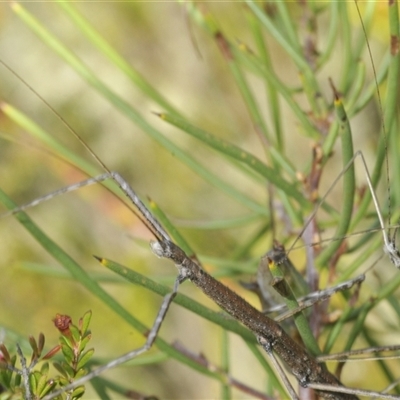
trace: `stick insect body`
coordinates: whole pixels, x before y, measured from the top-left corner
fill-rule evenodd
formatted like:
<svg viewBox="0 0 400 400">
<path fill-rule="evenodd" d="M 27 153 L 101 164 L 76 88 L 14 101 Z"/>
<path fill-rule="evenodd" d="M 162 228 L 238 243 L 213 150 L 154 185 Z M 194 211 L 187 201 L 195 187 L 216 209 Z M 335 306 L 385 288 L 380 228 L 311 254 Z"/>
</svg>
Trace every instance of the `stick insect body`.
<svg viewBox="0 0 400 400">
<path fill-rule="evenodd" d="M 117 181 L 121 188 L 137 207 L 142 215 L 152 228 L 152 232 L 159 240 L 151 242 L 152 251 L 159 257 L 167 258 L 173 261 L 179 272 L 177 280 L 180 284 L 187 279 L 193 283 L 225 311 L 250 329 L 256 336 L 258 341 L 268 353 L 275 351 L 285 363 L 290 371 L 298 380 L 300 384 L 305 387 L 310 383 L 323 383 L 335 386 L 340 385 L 339 381 L 320 364 L 300 345 L 296 342 L 274 321 L 253 307 L 237 294 L 215 279 L 200 267 L 198 263 L 186 255 L 182 249 L 171 241 L 168 235 L 151 213 L 144 205 L 126 181 L 117 173 L 113 172 L 110 176 Z M 320 395 L 325 398 L 332 399 L 356 399 L 355 395 L 332 393 L 321 391 Z"/>
<path fill-rule="evenodd" d="M 276 352 L 299 382 L 301 386 L 305 387 L 309 384 L 321 384 L 333 386 L 341 386 L 340 382 L 321 364 L 300 345 L 295 341 L 273 320 L 253 307 L 233 291 L 215 279 L 200 267 L 198 263 L 185 254 L 181 248 L 172 242 L 169 235 L 136 194 L 130 186 L 118 172 L 108 172 L 102 175 L 62 189 L 56 192 L 38 199 L 31 203 L 8 212 L 14 214 L 56 195 L 62 194 L 76 189 L 84 185 L 97 183 L 106 179 L 111 178 L 117 182 L 120 187 L 136 207 L 157 240 L 151 242 L 151 249 L 157 256 L 169 259 L 174 262 L 178 270 L 178 275 L 173 292 L 165 298 L 145 346 L 141 349 L 139 353 L 147 350 L 154 341 L 170 304 L 177 291 L 178 285 L 188 279 L 192 282 L 225 311 L 252 331 L 255 335 L 258 341 L 268 354 Z M 326 391 L 320 391 L 321 397 L 329 399 L 357 399 L 354 395 L 343 393 L 330 393 Z M 90 377 L 96 376 L 105 370 L 122 362 L 113 362 L 111 366 L 106 365 L 89 374 Z M 138 356 L 138 350 L 134 350 L 134 356 Z M 74 386 L 79 384 L 84 379 L 75 382 Z"/>
</svg>

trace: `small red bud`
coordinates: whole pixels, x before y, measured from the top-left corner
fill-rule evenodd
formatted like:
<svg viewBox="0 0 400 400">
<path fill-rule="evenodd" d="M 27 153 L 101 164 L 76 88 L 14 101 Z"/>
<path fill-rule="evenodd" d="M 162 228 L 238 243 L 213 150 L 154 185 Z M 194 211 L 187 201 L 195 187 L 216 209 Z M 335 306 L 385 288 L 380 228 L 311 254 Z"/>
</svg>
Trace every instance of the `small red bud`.
<svg viewBox="0 0 400 400">
<path fill-rule="evenodd" d="M 56 314 L 56 316 L 53 320 L 55 327 L 59 330 L 62 335 L 66 336 L 70 335 L 70 331 L 69 326 L 71 325 L 72 321 L 71 317 L 70 317 L 66 315 Z"/>
</svg>

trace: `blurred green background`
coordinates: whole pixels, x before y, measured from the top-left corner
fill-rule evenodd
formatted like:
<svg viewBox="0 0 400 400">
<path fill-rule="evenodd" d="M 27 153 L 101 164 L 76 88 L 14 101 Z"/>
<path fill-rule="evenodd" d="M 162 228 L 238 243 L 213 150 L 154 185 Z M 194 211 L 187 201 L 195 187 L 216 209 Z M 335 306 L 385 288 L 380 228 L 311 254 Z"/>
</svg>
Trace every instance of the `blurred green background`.
<svg viewBox="0 0 400 400">
<path fill-rule="evenodd" d="M 225 268 L 217 261 L 228 260 L 267 223 L 266 215 L 257 219 L 254 212 L 203 179 L 149 137 L 82 79 L 32 33 L 6 3 L 0 6 L 0 57 L 47 101 L 84 139 L 107 166 L 123 175 L 143 199 L 152 198 L 177 225 L 212 274 L 234 277 L 224 281 L 258 307 L 258 299 L 240 287 L 236 274 L 248 281 L 255 273 L 259 258 L 272 246 L 272 233 L 265 234 L 242 258 L 242 267 Z M 136 2 L 88 2 L 72 4 L 120 54 L 190 122 L 250 152 L 262 160 L 266 158 L 262 143 L 228 66 L 213 38 L 196 24 L 182 4 L 167 2 L 142 3 Z M 75 321 L 89 309 L 93 311 L 92 328 L 96 356 L 110 359 L 139 346 L 144 339 L 79 284 L 71 280 L 64 271 L 29 235 L 12 217 L 0 219 L 1 255 L 0 325 L 7 328 L 5 340 L 14 341 L 8 329 L 22 335 L 45 333 L 49 345 L 56 342 L 58 335 L 51 322 L 56 313 L 69 314 Z M 146 243 L 152 236 L 130 211 L 98 184 L 49 201 L 29 210 L 29 215 L 87 271 L 99 279 L 103 288 L 145 323 L 151 325 L 161 300 L 142 288 L 126 284 L 92 259 L 93 254 L 109 258 L 171 286 L 175 272 L 173 265 L 153 257 Z M 238 170 L 221 155 L 157 118 L 153 113 L 165 110 L 137 88 L 88 41 L 56 3 L 24 3 L 27 9 L 117 93 L 137 110 L 150 123 L 195 159 L 237 190 L 268 210 L 267 185 Z M 0 185 L 19 205 L 84 178 L 84 174 L 43 149 L 42 145 L 5 116 L 1 114 Z M 122 384 L 144 393 L 158 395 L 162 398 L 217 398 L 219 384 L 171 360 L 138 369 L 121 368 L 106 374 Z M 0 92 L 2 100 L 22 110 L 64 145 L 95 165 L 92 158 L 41 100 L 5 68 L 0 68 Z M 226 339 L 221 329 L 173 305 L 162 330 L 163 337 L 171 342 L 178 340 L 193 353 L 204 353 L 208 360 L 219 366 L 221 341 Z M 198 8 L 213 15 L 227 38 L 253 46 L 245 4 L 229 2 L 199 3 Z M 313 140 L 305 135 L 288 106 L 282 102 L 281 107 L 286 155 L 299 172 L 309 165 Z M 230 335 L 232 376 L 261 391 L 265 390 L 265 377 L 249 351 L 238 337 Z M 354 120 L 356 149 L 361 149 L 372 164 L 379 130 L 379 112 L 376 105 L 369 105 Z M 298 70 L 286 53 L 270 36 L 266 35 L 276 74 L 290 88 L 300 87 Z M 324 98 L 332 100 L 328 77 L 338 83 L 343 79 L 344 45 L 338 40 L 329 61 L 317 75 Z M 387 27 L 387 17 L 383 8 L 376 10 L 376 31 L 369 38 L 375 61 L 378 65 L 386 47 L 382 33 Z M 268 124 L 272 124 L 263 83 L 258 76 L 247 74 L 248 83 Z M 315 2 L 314 7 L 322 7 L 318 17 L 317 48 L 323 50 L 327 40 L 330 15 L 329 7 Z M 320 194 L 327 188 L 340 171 L 340 150 L 336 150 L 335 157 L 323 176 Z M 305 37 L 309 28 L 301 24 L 306 12 L 299 5 L 287 4 L 289 13 Z M 348 2 L 350 24 L 358 41 L 363 36 L 354 5 Z M 212 308 L 218 309 L 187 282 L 180 290 Z M 359 385 L 367 367 L 360 365 L 348 379 L 351 386 Z M 384 279 L 396 272 L 385 260 L 379 270 Z M 306 98 L 299 90 L 297 101 L 305 113 L 309 110 Z M 368 83 L 372 78 L 370 61 L 364 52 Z M 295 263 L 302 268 L 304 254 L 294 252 Z M 331 197 L 334 204 L 341 197 L 340 188 Z M 382 181 L 380 194 L 384 199 L 386 180 Z M 249 398 L 246 394 L 235 392 L 234 398 Z M 359 167 L 358 178 L 364 183 L 363 171 Z M 385 309 L 388 325 L 392 324 L 389 311 Z M 280 225 L 277 230 L 282 236 L 287 231 Z M 214 223 L 225 228 L 206 229 Z M 233 224 L 240 217 L 246 222 Z"/>
</svg>

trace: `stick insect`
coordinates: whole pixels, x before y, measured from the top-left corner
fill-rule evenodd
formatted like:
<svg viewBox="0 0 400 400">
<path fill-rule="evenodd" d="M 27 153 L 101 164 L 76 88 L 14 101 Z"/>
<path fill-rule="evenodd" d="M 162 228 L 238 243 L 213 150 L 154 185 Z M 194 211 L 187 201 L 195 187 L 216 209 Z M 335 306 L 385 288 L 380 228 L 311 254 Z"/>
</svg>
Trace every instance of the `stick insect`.
<svg viewBox="0 0 400 400">
<path fill-rule="evenodd" d="M 158 254 L 163 255 L 165 250 L 164 251 L 161 247 L 161 250 L 156 248 L 158 247 L 156 245 L 155 249 L 160 253 Z M 219 39 L 219 44 L 224 43 L 222 39 L 223 39 L 223 36 L 220 35 L 216 37 Z M 225 45 L 225 49 L 227 52 L 225 53 L 227 57 L 230 57 L 229 50 L 228 48 L 227 50 Z M 157 227 L 159 228 L 157 229 L 161 232 L 163 232 L 162 228 Z M 169 240 L 163 235 L 162 235 L 165 240 Z M 249 61 L 251 61 L 251 59 L 249 56 Z M 186 260 L 187 260 L 187 258 L 183 258 Z M 177 252 L 179 253 L 178 249 Z M 162 244 L 162 239 L 161 242 Z M 222 45 L 221 47 L 223 47 Z M 172 244 L 171 246 L 173 246 Z M 161 231 L 160 230 L 161 228 Z"/>
</svg>

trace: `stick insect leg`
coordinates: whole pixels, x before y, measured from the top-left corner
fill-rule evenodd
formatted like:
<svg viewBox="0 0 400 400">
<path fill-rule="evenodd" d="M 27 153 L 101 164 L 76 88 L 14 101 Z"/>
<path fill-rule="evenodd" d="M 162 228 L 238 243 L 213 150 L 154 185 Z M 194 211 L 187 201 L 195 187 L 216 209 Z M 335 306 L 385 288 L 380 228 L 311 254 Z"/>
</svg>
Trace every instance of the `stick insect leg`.
<svg viewBox="0 0 400 400">
<path fill-rule="evenodd" d="M 355 161 L 357 157 L 361 158 L 365 172 L 368 186 L 375 208 L 378 217 L 379 223 L 382 233 L 384 245 L 384 251 L 389 257 L 392 263 L 398 268 L 400 268 L 400 253 L 395 244 L 394 237 L 390 238 L 386 230 L 378 199 L 375 192 L 370 175 L 363 153 L 361 151 L 357 151 L 347 165 L 335 179 L 331 186 L 321 199 L 307 220 L 300 233 L 292 245 L 288 250 L 287 255 L 294 249 L 295 245 L 311 222 L 315 216 L 321 205 L 332 191 L 337 183 Z"/>
<path fill-rule="evenodd" d="M 365 274 L 361 274 L 350 280 L 344 281 L 333 287 L 311 293 L 298 299 L 299 307 L 295 309 L 287 311 L 275 318 L 275 321 L 280 322 L 308 308 L 317 303 L 322 302 L 327 300 L 334 294 L 340 291 L 350 290 L 354 285 L 360 285 L 365 279 Z M 270 313 L 268 312 L 277 311 L 285 307 L 286 306 L 280 305 L 264 311 L 262 312 Z"/>
<path fill-rule="evenodd" d="M 298 397 L 285 372 L 279 363 L 274 354 L 272 348 L 272 344 L 264 338 L 262 337 L 257 337 L 257 340 L 266 352 L 270 358 L 271 362 L 278 373 L 288 392 L 289 393 L 292 400 L 299 400 L 299 397 Z"/>
<path fill-rule="evenodd" d="M 169 235 L 165 230 L 153 216 L 128 183 L 118 172 L 107 172 L 96 177 L 90 178 L 74 184 L 67 186 L 43 196 L 39 197 L 32 201 L 9 211 L 0 214 L 1 218 L 18 213 L 19 212 L 38 205 L 53 198 L 79 189 L 84 187 L 102 182 L 108 179 L 113 179 L 124 193 L 131 201 L 139 211 L 137 215 L 145 224 L 157 238 L 162 239 L 171 240 Z M 141 214 L 143 218 L 140 217 Z"/>
<path fill-rule="evenodd" d="M 10 215 L 13 215 L 19 212 L 36 206 L 42 203 L 67 193 L 77 190 L 86 186 L 92 185 L 106 180 L 112 178 L 110 173 L 105 173 L 96 177 L 90 178 L 74 184 L 69 185 L 40 197 L 39 197 L 32 201 L 0 214 L 0 217 L 3 218 Z"/>
<path fill-rule="evenodd" d="M 114 181 L 118 184 L 121 189 L 132 202 L 136 206 L 140 213 L 144 217 L 147 222 L 146 226 L 147 225 L 156 237 L 161 237 L 166 240 L 171 240 L 170 236 L 169 236 L 165 230 L 158 221 L 151 213 L 136 194 L 132 188 L 127 182 L 119 173 L 115 172 L 110 172 L 111 176 Z"/>
<path fill-rule="evenodd" d="M 373 201 L 378 217 L 382 232 L 384 243 L 384 251 L 389 257 L 392 263 L 398 268 L 400 268 L 400 253 L 395 244 L 395 236 L 397 231 L 397 227 L 393 237 L 389 237 L 389 236 L 385 229 L 384 224 L 383 218 L 381 213 L 378 200 L 376 196 L 375 191 L 373 187 L 369 172 L 365 159 L 361 151 L 359 151 L 355 154 L 354 158 L 359 155 L 363 163 L 366 174 L 367 181 L 371 194 Z"/>
<path fill-rule="evenodd" d="M 337 386 L 331 386 L 329 385 L 311 383 L 307 386 L 316 390 L 324 391 L 347 394 L 352 394 L 358 396 L 362 396 L 374 398 L 393 400 L 398 400 L 399 396 L 395 395 L 385 394 L 381 392 L 377 392 L 373 391 L 360 389 L 343 387 Z"/>
<path fill-rule="evenodd" d="M 43 398 L 43 400 L 49 400 L 54 398 L 65 392 L 73 389 L 79 386 L 106 371 L 130 360 L 146 352 L 151 348 L 157 337 L 159 331 L 165 318 L 169 308 L 178 291 L 179 285 L 186 279 L 179 274 L 176 279 L 172 292 L 165 296 L 159 310 L 152 327 L 148 335 L 145 344 L 141 347 L 125 354 L 118 358 L 94 370 L 90 373 L 57 391 L 50 394 Z"/>
</svg>

